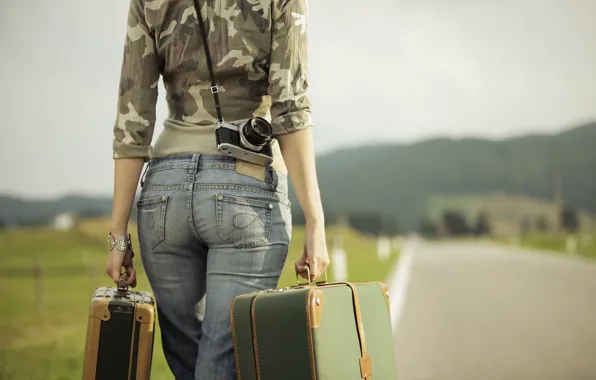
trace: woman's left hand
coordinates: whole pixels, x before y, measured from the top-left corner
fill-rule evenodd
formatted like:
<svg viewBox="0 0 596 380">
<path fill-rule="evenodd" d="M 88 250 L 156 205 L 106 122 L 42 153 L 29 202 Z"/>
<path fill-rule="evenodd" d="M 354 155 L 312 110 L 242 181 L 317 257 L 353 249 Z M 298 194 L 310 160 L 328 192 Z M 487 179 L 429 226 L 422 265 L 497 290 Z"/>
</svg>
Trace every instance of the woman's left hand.
<svg viewBox="0 0 596 380">
<path fill-rule="evenodd" d="M 131 248 L 124 253 L 115 247 L 109 252 L 106 267 L 106 273 L 117 285 L 122 275 L 121 269 L 124 267 L 128 276 L 128 285 L 133 288 L 136 287 L 136 270 L 134 267 L 132 258 L 133 254 Z"/>
</svg>

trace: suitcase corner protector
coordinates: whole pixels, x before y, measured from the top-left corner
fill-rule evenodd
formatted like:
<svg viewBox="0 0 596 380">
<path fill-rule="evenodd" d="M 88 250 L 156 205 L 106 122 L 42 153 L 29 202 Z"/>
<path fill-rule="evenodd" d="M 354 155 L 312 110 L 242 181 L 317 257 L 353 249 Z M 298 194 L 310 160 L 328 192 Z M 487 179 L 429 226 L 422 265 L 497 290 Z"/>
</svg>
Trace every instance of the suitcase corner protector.
<svg viewBox="0 0 596 380">
<path fill-rule="evenodd" d="M 137 309 L 135 313 L 135 318 L 137 322 L 149 324 L 153 324 L 155 320 L 155 315 L 154 308 L 152 304 L 137 304 L 136 307 Z"/>
<path fill-rule="evenodd" d="M 109 299 L 95 299 L 92 304 L 91 308 L 90 317 L 100 319 L 104 321 L 108 321 L 111 317 L 111 314 L 109 310 Z"/>
<path fill-rule="evenodd" d="M 386 283 L 379 281 L 375 282 L 381 287 L 383 293 L 383 297 L 384 297 L 389 311 L 390 309 L 391 311 L 390 298 L 390 293 L 388 285 Z"/>
<path fill-rule="evenodd" d="M 321 289 L 313 288 L 308 293 L 308 311 L 310 322 L 311 328 L 318 328 L 321 322 L 324 305 L 324 293 Z"/>
</svg>

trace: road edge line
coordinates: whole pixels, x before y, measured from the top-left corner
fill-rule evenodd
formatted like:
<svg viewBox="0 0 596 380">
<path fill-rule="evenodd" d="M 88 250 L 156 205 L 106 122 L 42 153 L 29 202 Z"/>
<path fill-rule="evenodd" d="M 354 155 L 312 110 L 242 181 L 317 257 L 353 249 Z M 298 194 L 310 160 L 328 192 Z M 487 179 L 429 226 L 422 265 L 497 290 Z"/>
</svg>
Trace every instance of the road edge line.
<svg viewBox="0 0 596 380">
<path fill-rule="evenodd" d="M 407 296 L 407 292 L 412 264 L 412 254 L 415 247 L 413 239 L 409 238 L 404 244 L 399 257 L 392 271 L 388 281 L 388 285 L 390 297 L 390 310 L 393 335 L 396 334 L 398 325 L 405 306 Z"/>
</svg>

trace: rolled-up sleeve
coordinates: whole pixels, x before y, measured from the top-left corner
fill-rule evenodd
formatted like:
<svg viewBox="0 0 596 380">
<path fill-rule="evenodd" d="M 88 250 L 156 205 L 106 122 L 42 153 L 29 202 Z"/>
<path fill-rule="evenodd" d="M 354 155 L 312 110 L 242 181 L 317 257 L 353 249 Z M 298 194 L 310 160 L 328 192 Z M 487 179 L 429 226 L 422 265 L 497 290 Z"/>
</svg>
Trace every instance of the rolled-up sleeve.
<svg viewBox="0 0 596 380">
<path fill-rule="evenodd" d="M 151 143 L 155 124 L 156 110 L 156 105 L 158 94 L 158 83 L 160 76 L 159 60 L 153 35 L 145 20 L 144 9 L 144 0 L 130 0 L 126 35 L 117 104 L 117 115 L 114 127 L 113 152 L 113 158 L 144 158 L 146 162 L 151 154 Z"/>
<path fill-rule="evenodd" d="M 274 3 L 272 16 L 273 16 L 271 56 L 269 71 L 269 81 L 268 92 L 271 98 L 271 113 L 273 133 L 277 135 L 291 133 L 312 126 L 311 109 L 311 104 L 307 93 L 308 89 L 308 62 L 307 39 L 307 16 L 308 10 L 307 0 L 279 0 Z"/>
</svg>

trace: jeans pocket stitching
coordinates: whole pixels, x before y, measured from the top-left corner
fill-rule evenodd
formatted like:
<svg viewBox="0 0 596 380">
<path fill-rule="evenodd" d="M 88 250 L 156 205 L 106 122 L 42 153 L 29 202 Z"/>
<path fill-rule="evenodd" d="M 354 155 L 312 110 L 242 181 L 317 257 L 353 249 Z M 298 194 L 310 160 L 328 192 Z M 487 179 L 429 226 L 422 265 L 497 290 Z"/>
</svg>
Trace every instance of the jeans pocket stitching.
<svg viewBox="0 0 596 380">
<path fill-rule="evenodd" d="M 232 244 L 238 248 L 251 248 L 261 246 L 267 243 L 270 239 L 272 224 L 272 204 L 268 202 L 255 200 L 243 197 L 218 194 L 216 196 L 217 232 L 218 236 L 225 241 Z M 263 222 L 263 232 L 262 236 L 257 236 L 251 237 L 250 241 L 242 243 L 238 240 L 230 237 L 231 233 L 226 234 L 225 230 L 225 226 L 234 223 L 230 220 L 229 222 L 225 220 L 224 211 L 224 204 L 233 204 L 248 207 L 255 207 L 264 210 L 264 220 L 258 219 Z M 235 215 L 228 218 L 232 219 L 237 215 Z"/>
<path fill-rule="evenodd" d="M 156 237 L 155 235 L 149 245 L 151 250 L 152 250 L 165 239 L 165 220 L 167 205 L 169 197 L 164 195 L 163 196 L 141 199 L 137 202 L 137 206 L 141 219 L 143 211 L 140 209 L 145 206 L 158 205 L 159 209 L 156 213 L 159 215 L 158 222 L 158 232 Z"/>
</svg>

